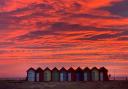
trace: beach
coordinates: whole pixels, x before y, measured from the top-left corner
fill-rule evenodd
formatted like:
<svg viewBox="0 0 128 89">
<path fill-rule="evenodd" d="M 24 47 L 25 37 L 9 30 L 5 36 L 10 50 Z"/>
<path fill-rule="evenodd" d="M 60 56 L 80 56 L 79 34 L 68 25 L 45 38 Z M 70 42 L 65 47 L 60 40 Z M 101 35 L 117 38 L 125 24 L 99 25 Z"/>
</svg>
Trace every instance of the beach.
<svg viewBox="0 0 128 89">
<path fill-rule="evenodd" d="M 0 80 L 0 89 L 128 89 L 128 81 L 122 80 L 123 81 L 119 80 L 118 82 L 118 80 L 114 81 L 103 81 L 91 82 L 93 81 L 89 82 L 30 82 L 18 80 Z"/>
</svg>

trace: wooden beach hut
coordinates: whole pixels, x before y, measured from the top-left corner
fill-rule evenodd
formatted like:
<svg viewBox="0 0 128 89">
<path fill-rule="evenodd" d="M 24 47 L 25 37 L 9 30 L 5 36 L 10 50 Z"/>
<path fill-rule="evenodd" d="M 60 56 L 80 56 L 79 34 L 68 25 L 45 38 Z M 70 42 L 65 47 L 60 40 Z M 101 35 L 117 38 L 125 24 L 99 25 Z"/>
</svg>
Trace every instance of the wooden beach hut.
<svg viewBox="0 0 128 89">
<path fill-rule="evenodd" d="M 91 71 L 87 66 L 86 69 L 85 67 L 83 71 L 84 75 L 84 81 L 90 81 L 91 79 Z"/>
<path fill-rule="evenodd" d="M 105 81 L 109 80 L 108 75 L 108 70 L 104 67 L 102 67 L 99 69 L 100 73 L 100 81 Z"/>
<path fill-rule="evenodd" d="M 76 81 L 83 81 L 84 80 L 83 71 L 79 66 L 76 70 Z"/>
<path fill-rule="evenodd" d="M 52 69 L 52 81 L 59 81 L 60 77 L 59 71 L 56 67 Z"/>
<path fill-rule="evenodd" d="M 48 67 L 44 69 L 44 75 L 43 73 L 44 77 L 43 78 L 45 82 L 51 81 L 51 71 Z"/>
<path fill-rule="evenodd" d="M 35 81 L 35 72 L 36 72 L 34 68 L 32 68 L 32 67 L 28 69 L 27 72 L 27 81 Z"/>
<path fill-rule="evenodd" d="M 91 69 L 91 73 L 92 81 L 99 81 L 99 70 L 95 67 L 94 67 Z"/>
<path fill-rule="evenodd" d="M 36 81 L 39 82 L 43 81 L 43 70 L 39 67 L 36 71 Z"/>
<path fill-rule="evenodd" d="M 63 66 L 60 70 L 60 81 L 67 81 L 68 79 L 68 72 L 67 71 Z"/>
<path fill-rule="evenodd" d="M 68 81 L 75 81 L 76 80 L 76 76 L 75 71 L 71 66 L 68 70 Z"/>
</svg>

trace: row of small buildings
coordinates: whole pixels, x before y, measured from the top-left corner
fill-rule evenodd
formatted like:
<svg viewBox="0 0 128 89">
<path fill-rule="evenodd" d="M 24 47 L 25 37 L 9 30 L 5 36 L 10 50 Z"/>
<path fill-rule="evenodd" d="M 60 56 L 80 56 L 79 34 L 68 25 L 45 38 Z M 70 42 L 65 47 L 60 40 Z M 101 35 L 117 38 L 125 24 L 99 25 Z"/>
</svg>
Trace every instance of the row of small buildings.
<svg viewBox="0 0 128 89">
<path fill-rule="evenodd" d="M 52 70 L 47 67 L 47 68 L 44 69 L 44 70 L 40 68 L 36 69 L 36 70 L 33 68 L 29 68 L 27 71 L 27 75 L 26 80 L 29 81 L 34 81 L 39 82 L 43 81 L 47 82 L 52 81 L 105 81 L 109 80 L 108 75 L 108 70 L 104 67 L 99 68 L 99 69 L 95 67 L 94 67 L 91 69 L 90 69 L 87 67 L 83 69 L 82 70 L 79 66 L 77 69 L 73 69 L 72 67 L 67 70 L 63 67 L 62 67 L 59 71 L 56 67 L 52 69 Z"/>
</svg>

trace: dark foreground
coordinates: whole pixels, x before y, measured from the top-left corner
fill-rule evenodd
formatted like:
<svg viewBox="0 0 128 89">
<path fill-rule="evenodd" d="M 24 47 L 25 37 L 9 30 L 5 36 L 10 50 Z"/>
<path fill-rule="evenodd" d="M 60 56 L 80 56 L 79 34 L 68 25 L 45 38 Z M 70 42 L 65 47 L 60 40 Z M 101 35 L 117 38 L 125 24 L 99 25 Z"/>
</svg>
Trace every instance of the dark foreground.
<svg viewBox="0 0 128 89">
<path fill-rule="evenodd" d="M 18 81 L 11 81 L 7 80 L 9 81 L 5 80 L 7 81 L 3 80 L 0 80 L 0 89 L 128 89 L 128 81 L 115 81 L 99 82 L 48 82 L 50 83 L 44 82 L 34 82 Z"/>
</svg>

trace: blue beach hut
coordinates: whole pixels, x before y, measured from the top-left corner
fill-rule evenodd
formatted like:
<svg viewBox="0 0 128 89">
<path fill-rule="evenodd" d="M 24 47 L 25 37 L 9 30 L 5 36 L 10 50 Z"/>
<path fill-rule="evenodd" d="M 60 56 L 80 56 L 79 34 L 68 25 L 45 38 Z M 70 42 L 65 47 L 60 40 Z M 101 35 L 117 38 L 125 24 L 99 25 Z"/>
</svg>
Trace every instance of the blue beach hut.
<svg viewBox="0 0 128 89">
<path fill-rule="evenodd" d="M 79 66 L 76 70 L 76 81 L 83 81 L 84 79 L 83 71 Z"/>
<path fill-rule="evenodd" d="M 60 69 L 60 81 L 68 81 L 68 72 L 67 71 L 64 67 Z"/>
</svg>

